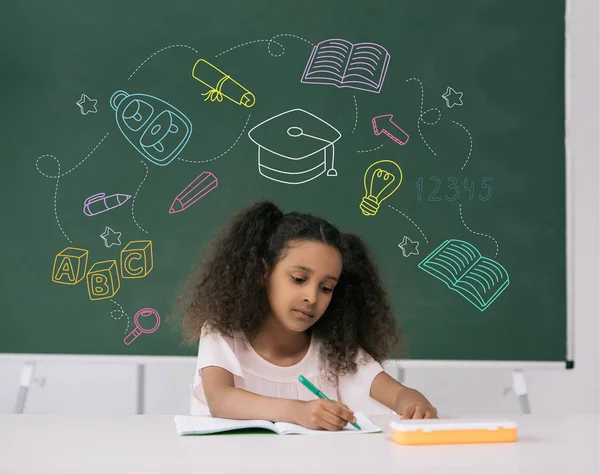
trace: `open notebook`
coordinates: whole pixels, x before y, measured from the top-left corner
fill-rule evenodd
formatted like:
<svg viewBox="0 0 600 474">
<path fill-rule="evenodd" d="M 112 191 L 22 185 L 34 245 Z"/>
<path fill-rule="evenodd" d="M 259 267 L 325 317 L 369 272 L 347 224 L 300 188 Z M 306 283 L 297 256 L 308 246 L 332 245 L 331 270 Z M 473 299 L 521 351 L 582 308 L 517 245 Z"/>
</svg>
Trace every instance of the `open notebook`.
<svg viewBox="0 0 600 474">
<path fill-rule="evenodd" d="M 285 422 L 272 422 L 264 420 L 238 420 L 218 418 L 206 416 L 187 416 L 179 415 L 174 417 L 177 431 L 180 436 L 191 435 L 203 435 L 247 429 L 262 429 L 282 435 L 295 434 L 317 435 L 336 434 L 356 434 L 377 433 L 383 431 L 376 425 L 365 415 L 361 413 L 354 413 L 358 424 L 361 428 L 361 431 L 349 424 L 343 430 L 337 431 L 315 430 L 308 429 L 296 424 Z"/>
</svg>

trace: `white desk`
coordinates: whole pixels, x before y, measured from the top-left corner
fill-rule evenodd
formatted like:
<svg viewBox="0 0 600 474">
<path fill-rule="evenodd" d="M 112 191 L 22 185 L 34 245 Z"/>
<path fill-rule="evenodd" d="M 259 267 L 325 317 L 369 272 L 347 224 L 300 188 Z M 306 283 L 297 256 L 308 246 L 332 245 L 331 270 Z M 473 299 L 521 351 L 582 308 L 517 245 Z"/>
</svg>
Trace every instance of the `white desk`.
<svg viewBox="0 0 600 474">
<path fill-rule="evenodd" d="M 458 474 L 555 473 L 559 474 L 599 473 L 599 415 L 559 417 L 543 417 L 532 415 L 513 416 L 519 423 L 517 443 L 441 446 L 400 446 L 389 440 L 388 425 L 393 416 L 372 416 L 372 420 L 384 429 L 386 433 L 338 437 L 284 436 L 265 434 L 233 434 L 210 436 L 178 437 L 172 416 L 139 415 L 123 416 L 73 415 L 0 415 L 0 472 L 73 473 L 178 473 L 182 472 L 263 474 L 274 473 L 369 473 L 454 473 Z"/>
</svg>

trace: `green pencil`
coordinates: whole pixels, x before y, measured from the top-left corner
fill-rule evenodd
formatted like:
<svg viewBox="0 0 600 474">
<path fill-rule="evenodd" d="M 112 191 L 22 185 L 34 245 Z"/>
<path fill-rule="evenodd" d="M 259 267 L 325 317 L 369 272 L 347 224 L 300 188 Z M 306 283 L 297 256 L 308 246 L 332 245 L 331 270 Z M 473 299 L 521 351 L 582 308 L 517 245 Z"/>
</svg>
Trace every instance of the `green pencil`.
<svg viewBox="0 0 600 474">
<path fill-rule="evenodd" d="M 330 399 L 307 379 L 303 376 L 301 374 L 298 378 L 299 381 L 314 394 L 318 397 L 322 399 L 325 399 L 329 401 L 333 401 Z M 359 430 L 361 430 L 361 427 L 356 423 L 351 423 L 353 426 Z"/>
</svg>

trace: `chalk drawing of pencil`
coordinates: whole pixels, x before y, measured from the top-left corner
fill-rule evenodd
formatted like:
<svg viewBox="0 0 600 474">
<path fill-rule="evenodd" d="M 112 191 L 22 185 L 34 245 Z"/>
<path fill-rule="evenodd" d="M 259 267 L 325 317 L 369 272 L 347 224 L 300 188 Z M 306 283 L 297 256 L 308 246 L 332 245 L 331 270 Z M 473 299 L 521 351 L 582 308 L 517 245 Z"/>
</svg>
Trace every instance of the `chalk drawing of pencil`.
<svg viewBox="0 0 600 474">
<path fill-rule="evenodd" d="M 184 189 L 179 193 L 172 203 L 168 214 L 173 214 L 184 211 L 218 186 L 218 179 L 212 172 L 203 172 L 198 176 Z"/>
<path fill-rule="evenodd" d="M 88 216 L 93 216 L 113 209 L 122 205 L 131 198 L 131 195 L 117 193 L 108 196 L 104 193 L 98 193 L 85 199 L 83 209 L 84 214 Z"/>
</svg>

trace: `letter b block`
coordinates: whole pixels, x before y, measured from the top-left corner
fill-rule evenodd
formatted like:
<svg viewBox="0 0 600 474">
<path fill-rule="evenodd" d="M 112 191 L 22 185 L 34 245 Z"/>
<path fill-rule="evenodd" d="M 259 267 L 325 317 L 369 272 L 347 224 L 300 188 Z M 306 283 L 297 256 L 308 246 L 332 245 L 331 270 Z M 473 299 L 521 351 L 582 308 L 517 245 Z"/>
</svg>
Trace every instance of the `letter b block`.
<svg viewBox="0 0 600 474">
<path fill-rule="evenodd" d="M 88 256 L 88 251 L 83 249 L 68 247 L 57 254 L 55 258 L 52 275 L 52 281 L 58 283 L 63 284 L 74 285 L 80 282 L 86 275 Z"/>
<path fill-rule="evenodd" d="M 128 243 L 126 247 L 122 249 L 120 257 L 121 271 L 121 277 L 127 279 L 138 278 L 142 278 L 148 275 L 153 268 L 153 258 L 152 241 L 148 240 L 142 240 L 138 241 L 132 241 Z"/>
<path fill-rule="evenodd" d="M 118 273 L 117 262 L 114 260 L 96 262 L 90 269 L 87 275 L 87 281 L 88 293 L 91 300 L 99 300 L 113 297 L 118 291 L 120 287 L 119 272 Z"/>
</svg>

